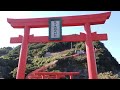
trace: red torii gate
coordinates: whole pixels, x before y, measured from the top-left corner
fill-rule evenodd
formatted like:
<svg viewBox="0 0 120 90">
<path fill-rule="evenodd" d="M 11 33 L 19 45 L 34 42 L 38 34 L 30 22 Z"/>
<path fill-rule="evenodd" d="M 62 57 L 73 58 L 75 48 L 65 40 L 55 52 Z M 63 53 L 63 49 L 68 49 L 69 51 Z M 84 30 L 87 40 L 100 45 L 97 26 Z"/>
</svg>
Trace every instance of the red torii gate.
<svg viewBox="0 0 120 90">
<path fill-rule="evenodd" d="M 88 68 L 89 79 L 97 79 L 97 72 L 95 56 L 94 52 L 94 48 L 92 42 L 92 41 L 101 40 L 107 40 L 107 34 L 97 34 L 96 32 L 92 33 L 91 34 L 91 30 L 90 25 L 103 24 L 104 24 L 107 19 L 109 19 L 111 12 L 107 12 L 105 13 L 97 14 L 85 15 L 71 16 L 67 16 L 61 17 L 62 19 L 62 26 L 81 26 L 83 25 L 85 29 L 86 33 L 80 33 L 80 35 L 66 35 L 62 36 L 62 40 L 54 40 L 50 41 L 48 37 L 49 36 L 39 36 L 29 35 L 30 33 L 30 28 L 41 28 L 48 27 L 49 25 L 48 20 L 49 22 L 49 18 L 41 18 L 23 19 L 7 19 L 8 23 L 10 23 L 13 28 L 24 28 L 24 36 L 19 35 L 19 37 L 13 37 L 10 39 L 10 43 L 22 43 L 20 53 L 18 67 L 16 79 L 23 79 L 25 78 L 26 62 L 27 58 L 28 44 L 30 43 L 47 42 L 74 42 L 85 41 L 86 47 L 87 60 Z M 60 18 L 58 17 L 53 17 L 56 18 Z"/>
<path fill-rule="evenodd" d="M 65 78 L 65 76 L 69 76 L 69 77 L 71 80 L 73 76 L 78 75 L 79 75 L 79 72 L 41 72 L 37 71 L 39 72 L 33 71 L 32 74 L 30 73 L 31 74 L 27 76 L 27 79 L 56 79 Z"/>
</svg>

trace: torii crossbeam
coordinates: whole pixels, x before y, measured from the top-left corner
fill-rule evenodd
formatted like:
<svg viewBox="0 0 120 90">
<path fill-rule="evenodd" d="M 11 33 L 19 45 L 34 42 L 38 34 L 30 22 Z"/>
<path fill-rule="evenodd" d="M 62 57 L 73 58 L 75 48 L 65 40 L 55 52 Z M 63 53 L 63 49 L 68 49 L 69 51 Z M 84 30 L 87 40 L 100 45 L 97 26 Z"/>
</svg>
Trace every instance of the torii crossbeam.
<svg viewBox="0 0 120 90">
<path fill-rule="evenodd" d="M 31 43 L 48 42 L 74 42 L 85 41 L 86 47 L 87 60 L 88 68 L 89 79 L 97 79 L 97 70 L 95 57 L 94 48 L 92 43 L 93 41 L 102 40 L 107 40 L 107 34 L 97 34 L 96 32 L 92 33 L 91 34 L 91 30 L 90 25 L 103 24 L 104 24 L 107 19 L 109 19 L 111 12 L 105 12 L 107 13 L 95 14 L 87 15 L 69 16 L 61 17 L 62 19 L 62 27 L 69 26 L 81 26 L 83 25 L 85 29 L 86 33 L 82 33 L 79 35 L 70 35 L 62 36 L 62 40 L 54 40 L 50 41 L 48 37 L 49 36 L 37 36 L 29 35 L 30 33 L 30 28 L 41 28 L 48 27 L 49 25 L 48 20 L 49 22 L 49 18 L 41 18 L 23 19 L 7 19 L 8 23 L 10 23 L 13 28 L 24 28 L 24 36 L 15 37 L 11 38 L 10 42 L 13 43 L 22 43 L 20 53 L 18 67 L 16 79 L 23 79 L 25 78 L 26 62 L 27 58 L 28 44 Z M 60 18 L 58 17 L 51 17 L 54 18 Z"/>
</svg>

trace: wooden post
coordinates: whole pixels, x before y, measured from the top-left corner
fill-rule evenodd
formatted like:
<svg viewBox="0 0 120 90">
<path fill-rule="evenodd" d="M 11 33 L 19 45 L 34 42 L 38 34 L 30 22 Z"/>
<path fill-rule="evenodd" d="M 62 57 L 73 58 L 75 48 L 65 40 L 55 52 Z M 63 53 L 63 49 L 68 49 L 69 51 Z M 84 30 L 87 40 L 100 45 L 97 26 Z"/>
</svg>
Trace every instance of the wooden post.
<svg viewBox="0 0 120 90">
<path fill-rule="evenodd" d="M 88 23 L 87 22 L 84 26 L 86 33 L 86 47 L 87 59 L 88 69 L 89 79 L 97 79 L 97 70 L 95 56 L 94 51 L 94 47 L 92 43 L 92 38 L 91 33 L 90 24 Z"/>
<path fill-rule="evenodd" d="M 27 58 L 28 46 L 28 41 L 29 37 L 30 29 L 29 27 L 25 26 L 24 31 L 24 36 L 22 42 L 20 53 L 18 66 L 16 79 L 24 79 L 25 75 L 26 65 Z"/>
</svg>

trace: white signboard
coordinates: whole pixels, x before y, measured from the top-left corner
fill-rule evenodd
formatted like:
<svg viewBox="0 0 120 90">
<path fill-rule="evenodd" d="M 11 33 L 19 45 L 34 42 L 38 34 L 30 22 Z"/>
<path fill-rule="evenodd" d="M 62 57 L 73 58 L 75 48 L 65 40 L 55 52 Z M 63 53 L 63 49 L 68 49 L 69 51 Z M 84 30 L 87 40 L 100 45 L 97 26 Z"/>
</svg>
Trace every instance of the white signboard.
<svg viewBox="0 0 120 90">
<path fill-rule="evenodd" d="M 62 38 L 62 25 L 61 18 L 50 18 L 49 21 L 49 39 L 52 40 L 61 40 Z"/>
</svg>

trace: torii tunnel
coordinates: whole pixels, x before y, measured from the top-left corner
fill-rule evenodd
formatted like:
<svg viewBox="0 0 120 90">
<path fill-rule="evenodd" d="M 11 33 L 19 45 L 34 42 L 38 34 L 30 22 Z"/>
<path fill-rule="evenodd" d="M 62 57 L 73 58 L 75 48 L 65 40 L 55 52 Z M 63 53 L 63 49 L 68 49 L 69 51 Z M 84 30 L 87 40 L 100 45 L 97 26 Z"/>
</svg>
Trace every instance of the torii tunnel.
<svg viewBox="0 0 120 90">
<path fill-rule="evenodd" d="M 24 36 L 19 35 L 19 37 L 13 37 L 10 39 L 10 43 L 22 43 L 21 46 L 20 54 L 19 59 L 18 68 L 17 72 L 16 79 L 24 79 L 25 77 L 26 64 L 28 48 L 28 44 L 31 43 L 49 42 L 78 42 L 85 41 L 86 49 L 87 58 L 88 72 L 89 79 L 97 79 L 97 72 L 96 61 L 95 56 L 94 47 L 92 43 L 94 41 L 103 40 L 107 40 L 107 34 L 98 34 L 95 32 L 91 32 L 91 25 L 104 24 L 107 19 L 109 19 L 111 12 L 107 12 L 105 13 L 96 14 L 84 15 L 70 16 L 58 17 L 40 18 L 22 19 L 12 19 L 8 18 L 7 20 L 10 25 L 14 28 L 24 28 Z M 62 27 L 69 26 L 84 26 L 86 33 L 80 33 L 80 35 L 63 35 L 61 40 L 54 40 L 50 41 L 48 36 L 38 36 L 30 35 L 30 28 L 45 28 L 49 27 L 49 18 L 61 18 L 62 20 Z"/>
</svg>

